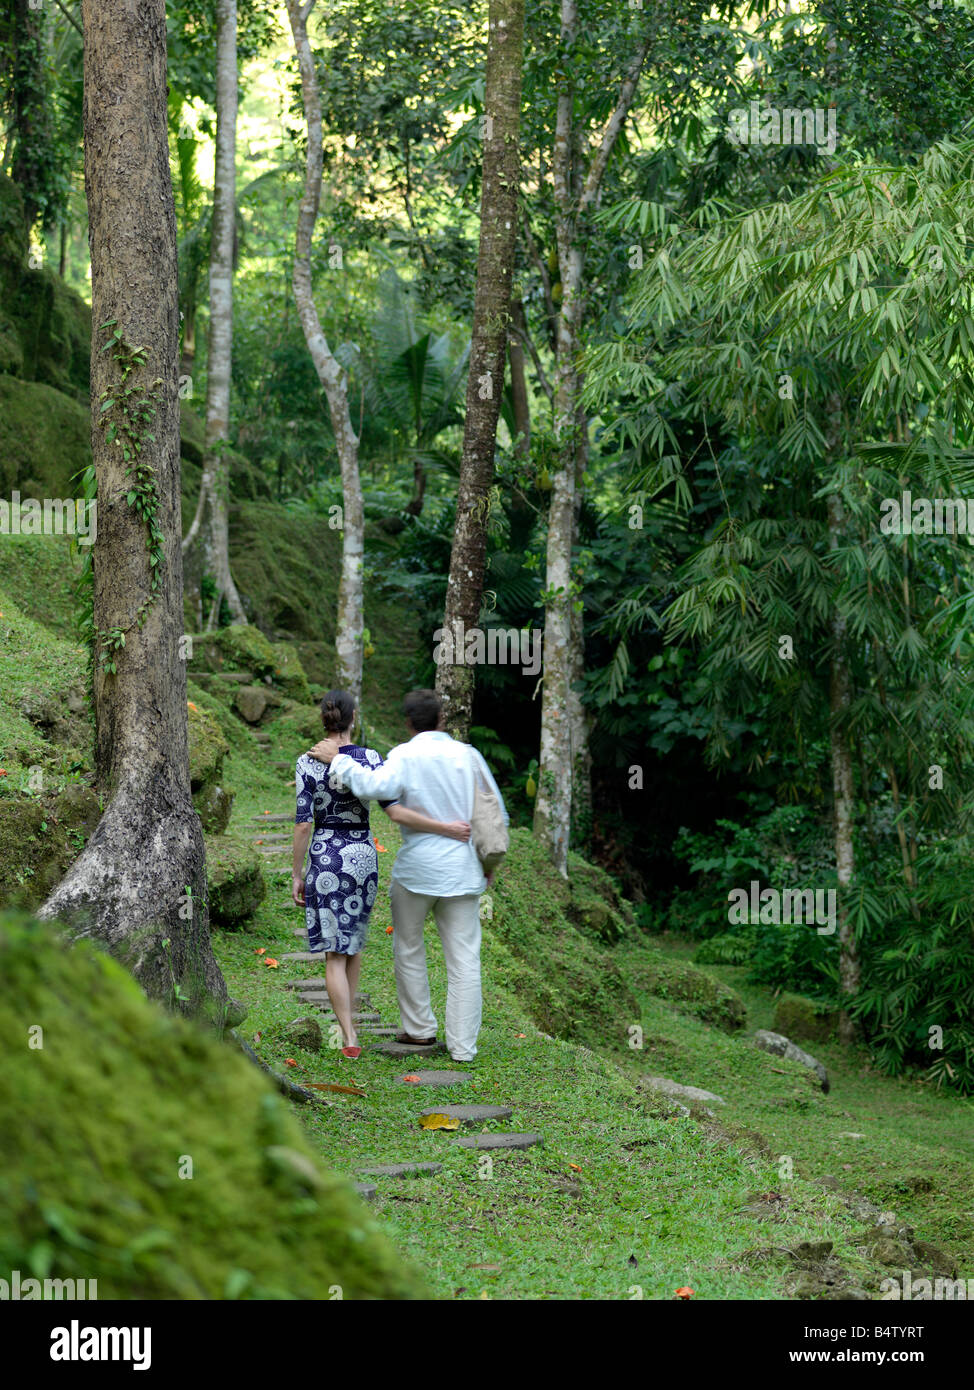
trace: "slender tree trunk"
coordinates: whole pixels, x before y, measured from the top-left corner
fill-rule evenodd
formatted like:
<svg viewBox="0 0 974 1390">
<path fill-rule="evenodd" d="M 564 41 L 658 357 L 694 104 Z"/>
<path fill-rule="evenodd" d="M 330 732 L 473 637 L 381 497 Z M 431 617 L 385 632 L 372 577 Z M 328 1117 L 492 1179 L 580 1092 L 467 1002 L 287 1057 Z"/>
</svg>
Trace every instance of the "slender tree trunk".
<svg viewBox="0 0 974 1390">
<path fill-rule="evenodd" d="M 845 617 L 836 609 L 831 622 L 832 652 L 830 675 L 830 740 L 833 788 L 833 825 L 838 887 L 838 905 L 840 994 L 849 1000 L 858 993 L 860 981 L 860 965 L 853 927 L 849 919 L 847 899 L 855 874 L 853 830 L 855 806 L 853 764 L 848 732 L 845 723 L 851 701 L 851 682 L 846 651 L 847 634 Z M 833 552 L 841 544 L 844 527 L 844 513 L 841 500 L 836 493 L 828 497 L 829 547 Z M 844 1008 L 840 1014 L 839 1035 L 843 1042 L 854 1042 L 857 1030 L 851 1017 Z"/>
<path fill-rule="evenodd" d="M 288 14 L 298 60 L 308 138 L 305 189 L 299 209 L 293 275 L 293 292 L 307 345 L 327 399 L 340 462 L 343 492 L 343 546 L 336 633 L 336 650 L 339 684 L 351 693 L 358 706 L 362 691 L 363 625 L 362 569 L 364 553 L 364 510 L 358 462 L 358 437 L 353 429 L 349 406 L 347 376 L 333 355 L 323 332 L 314 302 L 310 255 L 313 233 L 319 209 L 323 165 L 321 104 L 315 65 L 307 33 L 307 21 L 316 0 L 287 0 Z"/>
<path fill-rule="evenodd" d="M 516 442 L 515 450 L 518 457 L 526 461 L 530 455 L 531 420 L 526 377 L 524 352 L 522 335 L 526 336 L 526 321 L 521 298 L 512 298 L 510 312 L 512 330 L 508 339 L 508 353 Z"/>
<path fill-rule="evenodd" d="M 580 823 L 587 825 L 590 777 L 586 719 L 573 685 L 584 673 L 581 615 L 573 623 L 572 554 L 580 496 L 578 460 L 580 416 L 577 359 L 583 318 L 585 219 L 598 194 L 611 153 L 630 109 L 650 44 L 647 37 L 632 60 L 617 101 L 587 170 L 583 172 L 580 134 L 574 122 L 575 93 L 570 71 L 560 78 L 552 156 L 556 233 L 562 296 L 556 327 L 556 373 L 554 395 L 554 425 L 559 457 L 552 483 L 548 518 L 544 668 L 538 789 L 533 828 L 556 868 L 567 878 L 567 859 L 573 815 L 573 780 L 577 771 L 582 778 Z M 561 0 L 561 40 L 569 49 L 579 36 L 578 0 Z"/>
<path fill-rule="evenodd" d="M 480 616 L 486 560 L 486 536 L 509 323 L 511 291 L 517 232 L 517 207 L 520 178 L 519 137 L 523 55 L 524 0 L 491 0 L 485 84 L 485 126 L 479 253 L 459 490 L 443 626 L 454 642 L 453 661 L 437 665 L 437 690 L 443 700 L 447 727 L 455 736 L 466 739 L 471 717 L 474 685 L 473 668 L 462 663 L 465 652 L 456 649 L 462 623 L 464 631 L 477 626 Z"/>
<path fill-rule="evenodd" d="M 177 378 L 178 306 L 175 217 L 166 128 L 167 38 L 164 0 L 131 0 L 115 4 L 83 0 L 85 166 L 92 276 L 93 339 L 91 357 L 92 444 L 97 484 L 97 536 L 93 558 L 93 612 L 96 635 L 94 690 L 97 779 L 108 806 L 88 845 L 41 910 L 41 916 L 66 920 L 77 934 L 97 938 L 129 967 L 150 996 L 171 998 L 176 985 L 186 1006 L 225 1009 L 228 994 L 209 941 L 203 833 L 191 800 L 188 755 L 186 666 L 178 643 L 183 630 Z M 154 419 L 138 426 L 143 438 L 135 457 L 152 471 L 138 479 L 110 434 L 124 425 L 118 401 L 128 386 L 155 402 Z M 136 485 L 154 514 L 156 540 L 127 496 Z M 133 366 L 126 382 L 117 358 L 121 353 Z M 103 639 L 112 630 L 125 634 L 124 646 Z M 120 333 L 122 346 L 103 350 Z"/>
<path fill-rule="evenodd" d="M 572 751 L 572 811 L 571 834 L 573 843 L 585 843 L 590 839 L 592 827 L 591 757 L 589 743 L 591 720 L 583 704 L 578 687 L 584 675 L 584 614 L 581 601 L 577 600 L 571 608 L 569 710 Z M 573 543 L 578 543 L 584 488 L 584 480 L 588 459 L 588 421 L 580 404 L 582 380 L 576 379 L 575 484 L 573 515 Z"/>
<path fill-rule="evenodd" d="M 51 153 L 51 135 L 43 35 L 44 14 L 24 0 L 10 0 L 12 53 L 13 152 L 11 175 L 21 190 L 28 229 L 33 227 L 48 192 L 50 180 L 44 165 Z"/>
<path fill-rule="evenodd" d="M 196 543 L 201 548 L 200 575 L 213 578 L 215 592 L 206 625 L 208 631 L 218 626 L 222 603 L 225 599 L 234 622 L 244 624 L 248 621 L 230 570 L 228 514 L 229 502 L 229 465 L 228 454 L 233 315 L 233 259 L 235 224 L 236 134 L 238 99 L 236 0 L 217 0 L 217 68 L 216 73 L 217 133 L 209 282 L 210 313 L 208 342 L 206 423 L 202 483 L 196 514 L 182 546 L 188 553 Z"/>
</svg>

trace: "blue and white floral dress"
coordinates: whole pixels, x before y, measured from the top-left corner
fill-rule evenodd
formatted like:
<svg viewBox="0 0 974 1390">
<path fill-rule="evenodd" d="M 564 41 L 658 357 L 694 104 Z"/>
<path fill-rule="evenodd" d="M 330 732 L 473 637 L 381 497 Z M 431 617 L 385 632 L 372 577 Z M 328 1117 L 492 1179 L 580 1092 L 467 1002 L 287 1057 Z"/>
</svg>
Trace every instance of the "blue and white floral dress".
<svg viewBox="0 0 974 1390">
<path fill-rule="evenodd" d="M 304 754 L 296 761 L 296 824 L 314 822 L 305 881 L 305 901 L 309 951 L 357 955 L 363 948 L 378 886 L 378 860 L 370 829 L 368 808 L 349 791 L 337 791 L 328 786 L 329 767 Z M 367 768 L 381 767 L 383 760 L 375 750 L 348 744 L 339 749 Z"/>
</svg>

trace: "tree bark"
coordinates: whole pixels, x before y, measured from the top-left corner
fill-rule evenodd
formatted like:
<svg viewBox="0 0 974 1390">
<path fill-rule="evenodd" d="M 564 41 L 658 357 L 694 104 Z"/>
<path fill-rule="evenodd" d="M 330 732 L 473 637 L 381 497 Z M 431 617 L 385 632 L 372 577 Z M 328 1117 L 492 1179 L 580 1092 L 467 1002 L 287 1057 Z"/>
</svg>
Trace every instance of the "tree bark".
<svg viewBox="0 0 974 1390">
<path fill-rule="evenodd" d="M 305 186 L 298 217 L 293 275 L 294 296 L 309 351 L 327 399 L 341 468 L 343 495 L 343 544 L 336 631 L 336 650 L 339 684 L 352 695 L 357 707 L 361 699 L 364 625 L 362 581 L 364 550 L 364 511 L 358 461 L 358 437 L 353 429 L 349 407 L 347 375 L 336 360 L 325 338 L 314 302 L 311 266 L 311 243 L 320 201 L 323 162 L 321 105 L 316 70 L 307 32 L 307 22 L 316 0 L 287 0 L 288 14 L 298 60 L 308 138 Z"/>
<path fill-rule="evenodd" d="M 523 304 L 520 298 L 513 298 L 510 310 L 512 329 L 508 341 L 508 355 L 516 438 L 515 451 L 518 457 L 526 461 L 530 455 L 531 420 L 525 368 L 524 341 L 528 337 Z"/>
<path fill-rule="evenodd" d="M 237 48 L 237 0 L 217 0 L 217 57 L 216 80 L 217 129 L 209 281 L 209 318 L 205 444 L 200 495 L 194 520 L 182 546 L 188 554 L 194 545 L 201 547 L 200 574 L 212 578 L 216 590 L 205 626 L 208 631 L 218 626 L 222 603 L 225 599 L 234 622 L 246 624 L 248 620 L 231 573 L 229 558 L 228 510 L 229 506 L 229 465 L 228 454 L 233 321 L 233 256 L 235 231 L 236 135 L 238 99 Z"/>
<path fill-rule="evenodd" d="M 524 0 L 491 0 L 484 97 L 485 123 L 479 252 L 459 489 L 443 625 L 449 635 L 478 626 L 486 562 L 486 539 L 497 430 L 510 319 L 510 302 L 517 234 L 517 208 L 520 177 L 519 137 L 523 55 Z M 453 649 L 453 662 L 438 664 L 436 686 L 444 706 L 447 729 L 455 736 L 465 740 L 471 720 L 474 685 L 474 668 L 463 663 L 464 651 Z"/>
<path fill-rule="evenodd" d="M 93 612 L 96 635 L 94 687 L 97 780 L 108 806 L 88 845 L 39 914 L 67 921 L 76 935 L 96 938 L 127 966 L 150 995 L 225 1014 L 228 994 L 209 942 L 203 833 L 190 796 L 186 669 L 178 643 L 183 629 L 180 530 L 180 444 L 177 390 L 178 304 L 175 215 L 166 130 L 166 28 L 164 0 L 136 0 L 110 5 L 83 0 L 85 167 L 92 277 L 93 338 L 91 356 L 92 445 L 97 484 L 97 534 L 93 557 Z M 128 498 L 137 480 L 105 422 L 119 429 L 126 385 L 154 400 L 155 416 L 143 426 L 137 460 L 152 469 L 143 497 L 154 510 L 155 538 Z M 113 629 L 126 640 L 106 647 L 105 634 Z M 124 381 L 119 353 L 135 365 Z M 103 662 L 109 650 L 115 670 Z"/>
<path fill-rule="evenodd" d="M 557 245 L 562 293 L 555 334 L 557 364 L 554 392 L 554 428 L 560 457 L 552 479 L 547 536 L 544 659 L 539 776 L 533 829 L 559 872 L 567 878 L 567 858 L 573 818 L 573 780 L 577 771 L 583 778 L 581 796 L 588 781 L 587 721 L 573 686 L 584 672 L 581 615 L 575 620 L 573 637 L 572 551 L 581 496 L 578 463 L 580 443 L 579 377 L 576 364 L 583 319 L 584 269 L 584 221 L 598 194 L 609 158 L 629 112 L 649 47 L 648 37 L 631 61 L 617 101 L 585 173 L 582 168 L 580 141 L 574 118 L 575 90 L 569 71 L 560 78 L 552 159 Z M 561 39 L 568 49 L 576 42 L 579 25 L 577 0 L 561 0 Z M 588 812 L 583 806 L 579 820 L 586 824 Z"/>
<path fill-rule="evenodd" d="M 11 0 L 8 37 L 12 50 L 13 153 L 11 175 L 21 192 L 28 229 L 32 228 L 50 193 L 52 145 L 42 24 L 44 19 L 43 12 L 29 6 L 28 0 Z"/>
<path fill-rule="evenodd" d="M 846 652 L 846 620 L 836 608 L 831 621 L 832 653 L 830 671 L 830 741 L 833 788 L 833 828 L 838 888 L 839 966 L 841 996 L 848 1000 L 858 993 L 860 982 L 860 965 L 854 931 L 848 915 L 847 895 L 854 879 L 855 859 L 853 835 L 854 805 L 854 781 L 852 755 L 845 721 L 851 701 L 851 682 Z M 831 494 L 828 499 L 829 550 L 835 551 L 841 543 L 844 526 L 844 511 L 838 494 Z M 855 1041 L 857 1030 L 851 1017 L 844 1008 L 839 1017 L 839 1039 L 848 1043 Z"/>
</svg>

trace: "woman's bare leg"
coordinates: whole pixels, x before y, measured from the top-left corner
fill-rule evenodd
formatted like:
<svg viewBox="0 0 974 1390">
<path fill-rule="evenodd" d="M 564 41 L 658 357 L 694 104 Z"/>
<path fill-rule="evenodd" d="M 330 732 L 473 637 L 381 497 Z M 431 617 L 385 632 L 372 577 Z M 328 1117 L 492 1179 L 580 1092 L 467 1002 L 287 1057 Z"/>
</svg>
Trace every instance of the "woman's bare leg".
<svg viewBox="0 0 974 1390">
<path fill-rule="evenodd" d="M 345 1046 L 356 1046 L 357 1037 L 351 1018 L 352 993 L 349 986 L 348 968 L 351 963 L 350 958 L 339 952 L 328 952 L 326 964 L 326 987 L 336 1019 L 342 1030 Z"/>
<path fill-rule="evenodd" d="M 358 991 L 361 969 L 362 956 L 360 952 L 346 957 L 347 963 L 346 970 L 350 1002 L 350 1006 L 353 1012 Z"/>
</svg>

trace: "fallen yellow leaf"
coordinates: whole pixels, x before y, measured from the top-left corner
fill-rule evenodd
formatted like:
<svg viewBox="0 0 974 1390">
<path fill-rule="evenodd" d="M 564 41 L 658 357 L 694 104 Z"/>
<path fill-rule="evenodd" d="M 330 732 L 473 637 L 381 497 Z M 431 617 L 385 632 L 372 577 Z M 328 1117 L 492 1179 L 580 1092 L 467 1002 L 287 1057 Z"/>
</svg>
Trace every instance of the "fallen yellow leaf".
<svg viewBox="0 0 974 1390">
<path fill-rule="evenodd" d="M 442 1114 L 432 1114 L 421 1117 L 419 1123 L 426 1130 L 455 1130 L 459 1128 L 460 1122 L 458 1118 Z"/>
</svg>

